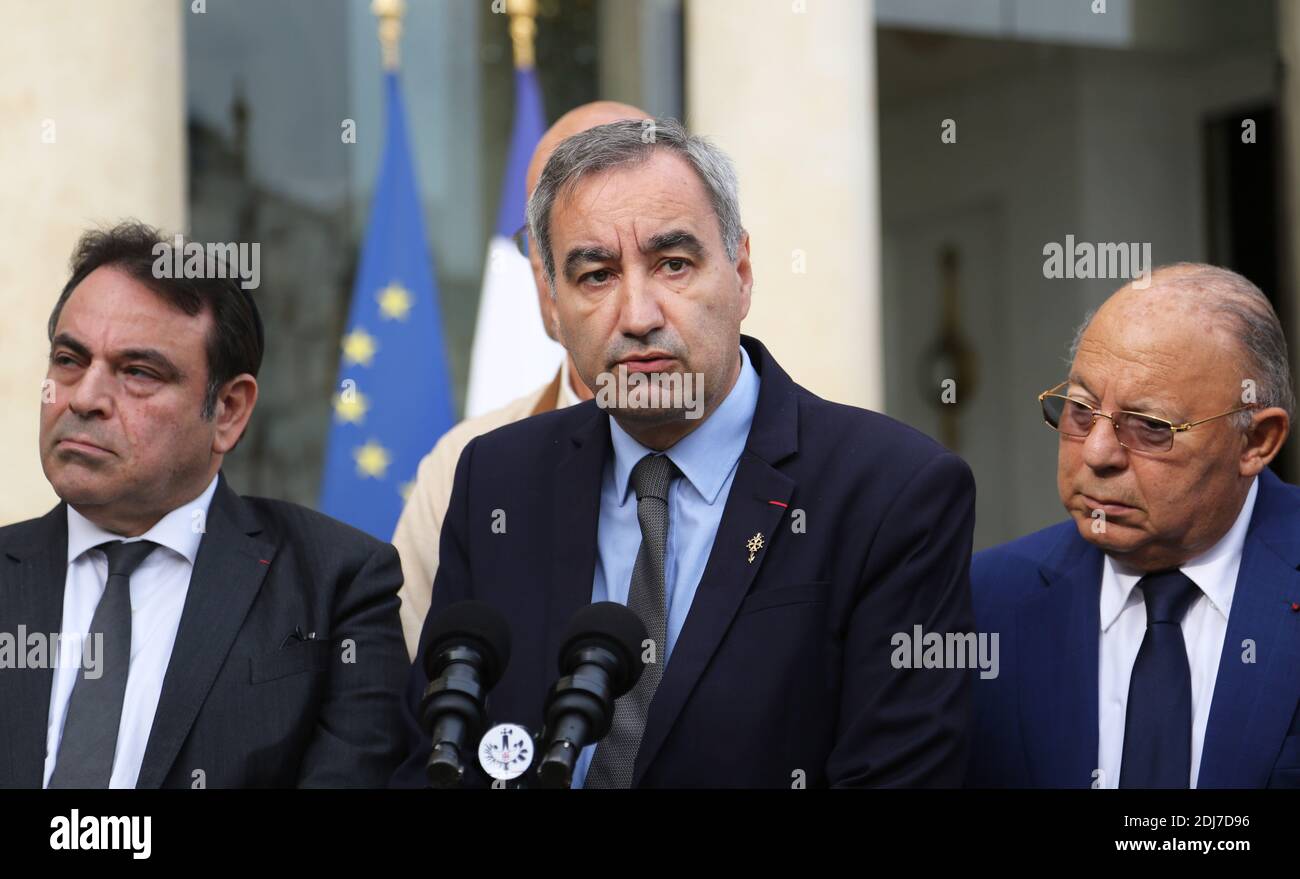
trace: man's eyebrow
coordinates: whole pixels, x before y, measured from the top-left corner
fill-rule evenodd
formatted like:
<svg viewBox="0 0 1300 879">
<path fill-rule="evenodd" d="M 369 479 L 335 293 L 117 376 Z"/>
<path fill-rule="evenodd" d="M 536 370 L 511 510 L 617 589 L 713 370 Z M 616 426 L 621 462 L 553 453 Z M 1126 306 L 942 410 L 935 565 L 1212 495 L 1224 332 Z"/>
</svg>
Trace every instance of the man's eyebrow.
<svg viewBox="0 0 1300 879">
<path fill-rule="evenodd" d="M 1083 380 L 1075 374 L 1071 374 L 1067 380 L 1069 384 L 1076 385 L 1089 395 L 1095 397 L 1096 395 L 1091 391 Z"/>
<path fill-rule="evenodd" d="M 1174 410 L 1170 409 L 1167 405 L 1148 398 L 1139 398 L 1131 403 L 1118 407 L 1123 411 L 1135 412 L 1139 414 L 1148 414 L 1176 421 L 1179 419 L 1173 417 Z M 1096 398 L 1096 394 L 1088 388 L 1085 382 L 1075 374 L 1068 379 L 1070 383 L 1078 386 L 1091 397 Z"/>
<path fill-rule="evenodd" d="M 1145 414 L 1154 414 L 1158 415 L 1167 411 L 1168 407 L 1154 400 L 1146 398 L 1139 398 L 1123 408 L 1127 411 L 1133 411 Z"/>
<path fill-rule="evenodd" d="M 651 236 L 642 252 L 647 253 L 676 249 L 684 250 L 691 255 L 697 257 L 704 253 L 704 247 L 701 241 L 689 231 L 678 229 Z"/>
<path fill-rule="evenodd" d="M 581 246 L 569 250 L 564 260 L 564 273 L 566 277 L 572 277 L 573 272 L 580 264 L 589 263 L 609 262 L 616 259 L 615 253 L 607 249 L 599 246 Z"/>
<path fill-rule="evenodd" d="M 51 352 L 60 347 L 66 348 L 75 354 L 83 358 L 88 359 L 92 357 L 91 353 L 86 346 L 70 334 L 63 332 L 55 336 L 51 341 Z"/>
<path fill-rule="evenodd" d="M 153 366 L 168 380 L 181 380 L 185 374 L 171 359 L 157 349 L 147 348 L 130 348 L 114 353 L 112 359 L 118 361 L 130 361 L 143 362 Z M 88 360 L 93 359 L 93 355 L 86 345 L 66 332 L 55 336 L 51 343 L 51 352 L 62 346 L 80 357 Z"/>
<path fill-rule="evenodd" d="M 692 233 L 682 228 L 652 235 L 641 250 L 644 254 L 676 249 L 685 251 L 693 256 L 698 257 L 704 253 L 704 247 L 699 238 Z M 564 262 L 564 275 L 571 278 L 578 266 L 585 263 L 613 262 L 617 257 L 612 251 L 600 246 L 580 246 L 572 249 L 567 253 Z"/>
<path fill-rule="evenodd" d="M 172 360 L 158 350 L 150 348 L 133 348 L 116 352 L 115 359 L 122 361 L 141 361 L 154 366 L 164 374 L 164 378 L 171 380 L 180 380 L 184 375 L 183 371 L 174 364 Z"/>
</svg>

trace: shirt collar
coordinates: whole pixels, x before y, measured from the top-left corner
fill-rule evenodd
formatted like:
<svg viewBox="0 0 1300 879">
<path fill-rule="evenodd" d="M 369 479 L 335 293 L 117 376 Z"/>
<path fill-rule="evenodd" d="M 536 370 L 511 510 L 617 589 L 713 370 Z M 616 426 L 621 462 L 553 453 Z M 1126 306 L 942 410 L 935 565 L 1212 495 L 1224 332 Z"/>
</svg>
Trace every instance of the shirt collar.
<svg viewBox="0 0 1300 879">
<path fill-rule="evenodd" d="M 1179 570 L 1195 583 L 1225 620 L 1229 617 L 1246 536 L 1258 493 L 1258 479 L 1256 478 L 1236 519 L 1226 534 L 1207 551 L 1183 564 Z M 1143 573 L 1129 569 L 1106 554 L 1100 609 L 1102 631 L 1108 630 L 1131 600 L 1133 591 Z"/>
<path fill-rule="evenodd" d="M 715 502 L 733 467 L 743 451 L 747 440 L 757 403 L 760 380 L 749 359 L 747 352 L 740 347 L 741 363 L 739 377 L 723 402 L 696 428 L 667 450 L 666 454 L 705 501 L 711 505 Z M 614 475 L 621 505 L 627 503 L 632 469 L 639 460 L 654 451 L 637 442 L 611 416 L 609 420 L 614 456 Z"/>
<path fill-rule="evenodd" d="M 134 542 L 138 540 L 149 540 L 167 548 L 194 564 L 204 530 L 194 527 L 196 511 L 202 511 L 202 517 L 196 521 L 205 521 L 219 477 L 214 476 L 204 492 L 194 500 L 169 512 L 144 534 L 136 538 L 126 538 L 103 529 L 78 512 L 69 504 L 67 508 L 68 539 L 67 560 L 69 565 L 88 550 L 108 541 Z"/>
</svg>

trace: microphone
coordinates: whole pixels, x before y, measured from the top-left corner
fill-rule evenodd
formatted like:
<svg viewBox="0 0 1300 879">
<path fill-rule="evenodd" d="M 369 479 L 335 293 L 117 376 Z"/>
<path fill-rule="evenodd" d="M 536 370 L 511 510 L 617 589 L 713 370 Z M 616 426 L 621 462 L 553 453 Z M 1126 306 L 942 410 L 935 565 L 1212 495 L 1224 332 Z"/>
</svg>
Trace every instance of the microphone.
<svg viewBox="0 0 1300 879">
<path fill-rule="evenodd" d="M 635 685 L 645 667 L 640 657 L 648 636 L 645 626 L 637 614 L 623 605 L 612 602 L 600 602 L 583 607 L 573 617 L 566 632 L 559 655 L 560 676 L 547 698 L 541 751 L 543 757 L 538 769 L 539 783 L 546 788 L 567 788 L 571 786 L 574 767 L 582 748 L 603 738 L 609 732 L 616 700 Z"/>
<path fill-rule="evenodd" d="M 421 709 L 422 728 L 431 732 L 432 749 L 425 771 L 433 788 L 451 788 L 459 784 L 464 774 L 466 744 L 472 756 L 486 721 L 485 697 L 500 679 L 509 660 L 511 647 L 508 624 L 500 612 L 482 601 L 461 601 L 449 607 L 436 619 L 424 658 L 424 666 L 430 680 L 422 698 Z"/>
</svg>

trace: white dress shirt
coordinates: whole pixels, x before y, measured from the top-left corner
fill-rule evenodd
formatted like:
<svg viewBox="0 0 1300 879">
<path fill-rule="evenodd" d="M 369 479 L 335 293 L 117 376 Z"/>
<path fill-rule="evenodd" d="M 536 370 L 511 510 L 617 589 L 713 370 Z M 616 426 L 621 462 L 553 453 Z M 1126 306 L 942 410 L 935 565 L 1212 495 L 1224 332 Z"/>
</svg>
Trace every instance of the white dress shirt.
<svg viewBox="0 0 1300 879">
<path fill-rule="evenodd" d="M 110 788 L 135 788 L 176 636 L 191 577 L 217 481 L 216 476 L 198 498 L 168 513 L 143 535 L 125 541 L 150 540 L 159 545 L 130 576 L 132 619 L 130 662 L 111 778 Z M 94 546 L 123 538 L 98 527 L 68 505 L 68 550 L 59 657 L 55 670 L 47 726 L 47 738 L 43 785 L 48 786 L 57 758 L 71 693 L 81 669 L 82 648 L 96 609 L 106 587 L 108 573 L 107 556 Z"/>
<path fill-rule="evenodd" d="M 1190 669 L 1192 716 L 1190 787 L 1196 788 L 1203 744 L 1246 534 L 1256 501 L 1258 482 L 1254 481 L 1242 508 L 1228 532 L 1209 550 L 1181 566 L 1179 570 L 1198 586 L 1201 594 L 1192 601 L 1181 624 Z M 1135 588 L 1142 575 L 1105 556 L 1100 597 L 1099 692 L 1099 787 L 1117 789 L 1120 777 L 1127 706 L 1131 675 L 1146 629 L 1146 609 L 1142 593 Z"/>
</svg>

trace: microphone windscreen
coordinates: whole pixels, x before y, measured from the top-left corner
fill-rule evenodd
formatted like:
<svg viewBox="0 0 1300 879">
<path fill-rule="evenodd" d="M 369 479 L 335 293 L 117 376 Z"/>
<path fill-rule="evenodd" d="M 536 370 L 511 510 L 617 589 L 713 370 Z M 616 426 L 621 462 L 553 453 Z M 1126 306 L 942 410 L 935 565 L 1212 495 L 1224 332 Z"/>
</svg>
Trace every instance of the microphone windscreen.
<svg viewBox="0 0 1300 879">
<path fill-rule="evenodd" d="M 432 624 L 428 649 L 424 653 L 425 670 L 431 679 L 436 676 L 435 666 L 440 652 L 447 647 L 459 643 L 471 644 L 484 655 L 484 667 L 480 670 L 483 686 L 488 689 L 495 685 L 509 662 L 511 647 L 509 627 L 503 615 L 491 605 L 478 600 L 466 600 L 451 605 L 439 615 Z"/>
<path fill-rule="evenodd" d="M 563 638 L 559 661 L 562 673 L 568 673 L 568 660 L 578 651 L 589 646 L 603 647 L 619 656 L 621 668 L 619 678 L 614 684 L 616 697 L 630 690 L 639 678 L 644 666 L 641 656 L 648 635 L 645 625 L 638 615 L 624 605 L 614 602 L 598 602 L 583 607 L 574 615 Z"/>
</svg>

